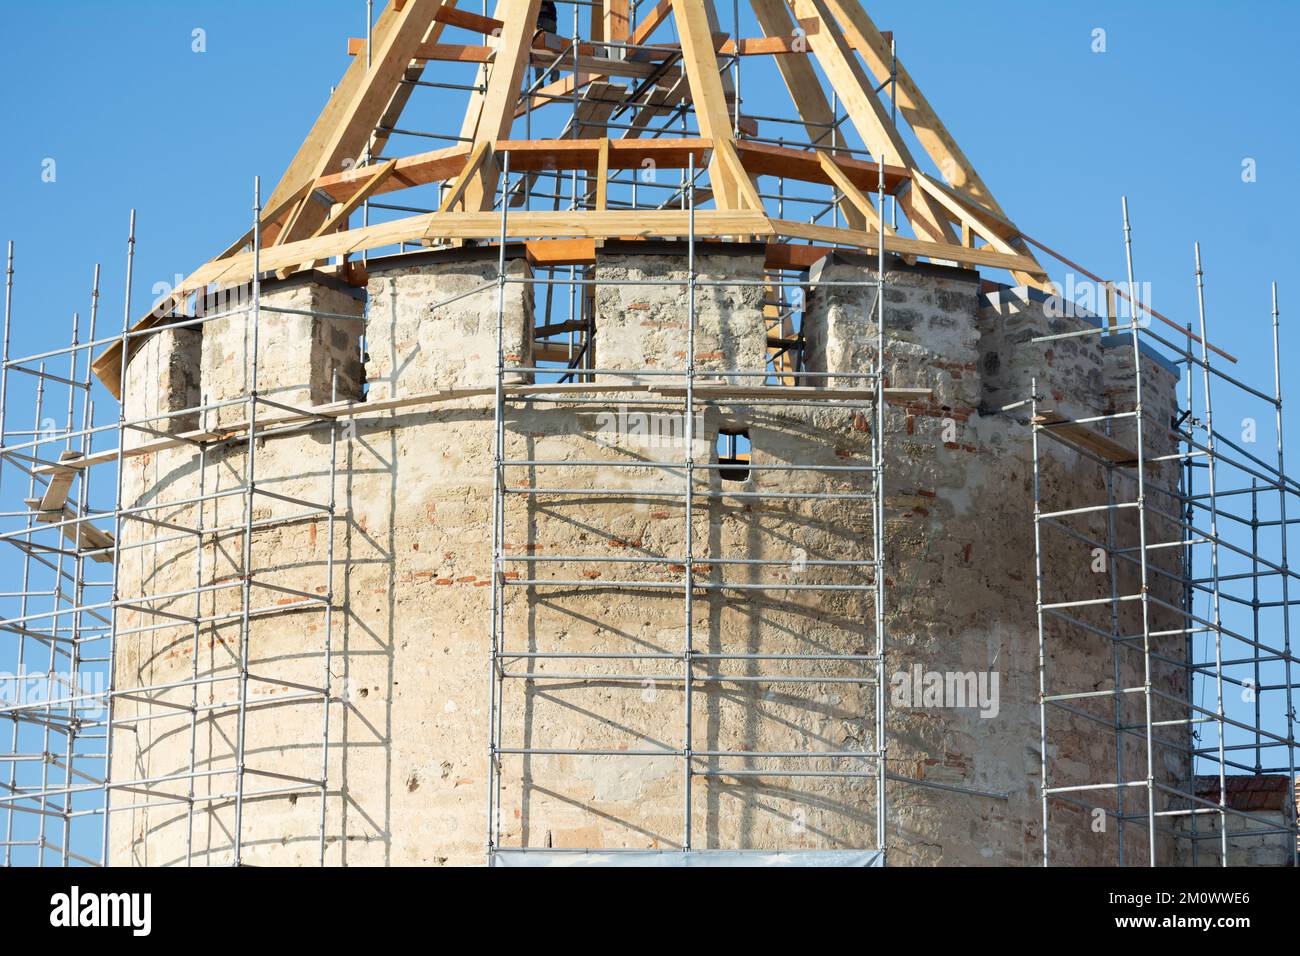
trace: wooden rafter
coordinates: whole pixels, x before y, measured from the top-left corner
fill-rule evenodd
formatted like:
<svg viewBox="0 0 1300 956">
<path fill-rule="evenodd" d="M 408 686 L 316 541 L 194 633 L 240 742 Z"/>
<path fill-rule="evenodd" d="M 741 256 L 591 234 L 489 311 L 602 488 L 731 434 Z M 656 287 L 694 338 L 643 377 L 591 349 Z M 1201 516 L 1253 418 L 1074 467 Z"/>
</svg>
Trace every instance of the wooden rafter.
<svg viewBox="0 0 1300 956">
<path fill-rule="evenodd" d="M 343 96 L 343 105 L 336 111 L 331 111 L 331 120 L 320 132 L 320 145 L 301 171 L 292 167 L 293 181 L 287 175 L 270 199 L 273 206 L 281 188 L 287 185 L 290 193 L 302 185 L 299 179 L 313 181 L 328 173 L 344 169 L 344 163 L 354 163 L 362 153 L 411 60 L 413 51 L 425 37 L 436 12 L 445 0 L 407 0 L 401 9 L 387 8 L 384 15 L 392 18 L 386 23 L 383 15 L 379 23 L 387 29 L 375 28 L 373 53 L 369 67 L 360 57 L 351 69 L 360 68 L 360 74 Z M 288 242 L 311 235 L 329 212 L 319 204 L 304 201 L 275 238 L 276 243 Z M 337 99 L 345 87 L 340 87 L 330 101 Z"/>
<path fill-rule="evenodd" d="M 808 56 L 783 56 L 776 59 L 776 65 L 796 110 L 805 127 L 809 142 L 815 146 L 831 146 L 834 139 L 835 115 Z M 795 24 L 784 0 L 749 0 L 764 34 L 768 38 L 792 39 L 795 34 Z M 854 206 L 845 210 L 847 223 L 852 228 L 865 228 L 868 222 Z M 800 39 L 803 50 L 807 50 L 806 32 Z"/>
<path fill-rule="evenodd" d="M 890 40 L 878 30 L 858 0 L 826 0 L 828 7 L 838 19 L 850 44 L 861 55 L 878 82 L 884 83 L 893 75 L 892 94 L 903 117 L 933 162 L 955 190 L 1002 219 L 1009 218 L 902 63 L 892 55 Z M 1037 273 L 1015 273 L 1018 281 L 1042 288 L 1044 284 L 1041 268 Z M 1017 237 L 1009 240 L 1015 251 L 1037 261 L 1027 242 Z"/>
<path fill-rule="evenodd" d="M 839 95 L 851 121 L 872 155 L 911 168 L 916 166 L 910 150 L 891 122 L 870 81 L 826 7 L 825 0 L 787 0 L 798 18 L 819 20 L 821 28 L 807 37 L 809 45 Z M 936 205 L 928 196 L 915 190 L 909 190 L 899 197 L 899 202 L 918 237 L 941 243 L 956 243 L 956 236 Z"/>
</svg>

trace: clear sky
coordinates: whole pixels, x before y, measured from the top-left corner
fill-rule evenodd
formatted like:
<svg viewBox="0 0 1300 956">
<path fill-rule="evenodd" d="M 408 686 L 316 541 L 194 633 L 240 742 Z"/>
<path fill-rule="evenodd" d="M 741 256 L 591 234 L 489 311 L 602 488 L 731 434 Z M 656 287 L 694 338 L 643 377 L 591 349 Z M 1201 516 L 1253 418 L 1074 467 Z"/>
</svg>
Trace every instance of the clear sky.
<svg viewBox="0 0 1300 956">
<path fill-rule="evenodd" d="M 1211 340 L 1241 358 L 1235 374 L 1272 389 L 1267 284 L 1281 284 L 1285 382 L 1300 352 L 1300 242 L 1289 222 L 1300 220 L 1300 123 L 1296 123 L 1294 57 L 1300 34 L 1300 3 L 1278 0 L 1223 4 L 1206 0 L 935 2 L 869 1 L 876 24 L 895 33 L 901 58 L 1011 217 L 1028 233 L 1106 277 L 1123 277 L 1120 196 L 1129 196 L 1134 219 L 1138 280 L 1150 283 L 1155 307 L 1180 321 L 1196 321 L 1191 243 L 1201 241 L 1206 261 Z M 268 195 L 348 63 L 344 38 L 365 33 L 364 0 L 142 0 L 9 3 L 2 12 L 7 50 L 0 60 L 0 126 L 6 133 L 0 156 L 0 243 L 13 239 L 17 248 L 13 354 L 26 354 L 66 344 L 71 312 L 87 312 L 92 265 L 104 263 L 102 335 L 120 328 L 126 228 L 130 209 L 139 214 L 135 314 L 142 312 L 153 286 L 190 272 L 248 228 L 253 175 L 261 175 Z M 784 90 L 752 81 L 743 92 L 756 113 Z M 12 590 L 12 553 L 0 554 L 0 590 Z M 1300 461 L 1300 415 L 1292 415 L 1289 439 Z M 1271 453 L 1271 423 L 1261 423 L 1262 452 Z M 731 2 L 720 0 L 722 28 L 730 31 Z M 204 30 L 205 51 L 194 52 L 194 30 Z"/>
</svg>

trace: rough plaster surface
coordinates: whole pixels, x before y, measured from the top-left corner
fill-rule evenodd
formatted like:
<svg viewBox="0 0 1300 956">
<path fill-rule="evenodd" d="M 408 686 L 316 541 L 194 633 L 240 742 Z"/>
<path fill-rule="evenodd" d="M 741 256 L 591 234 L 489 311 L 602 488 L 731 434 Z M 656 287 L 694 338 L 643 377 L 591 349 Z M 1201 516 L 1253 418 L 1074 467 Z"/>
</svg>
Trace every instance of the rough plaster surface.
<svg viewBox="0 0 1300 956">
<path fill-rule="evenodd" d="M 244 861 L 313 864 L 321 809 L 320 780 L 325 637 L 332 647 L 325 823 L 327 864 L 482 863 L 486 830 L 493 426 L 491 399 L 470 399 L 344 421 L 334 445 L 326 428 L 257 440 L 256 488 L 336 507 L 335 516 L 254 494 L 248 656 Z M 892 271 L 885 298 L 889 384 L 931 387 L 934 398 L 887 410 L 887 669 L 999 674 L 999 715 L 985 720 L 973 708 L 889 707 L 888 768 L 896 777 L 982 791 L 983 797 L 892 780 L 887 786 L 891 864 L 1035 864 L 1040 857 L 1039 734 L 1030 429 L 1000 407 L 1027 395 L 1031 377 L 1068 413 L 1124 408 L 1127 352 L 1089 336 L 1047 348 L 1027 341 L 1053 325 L 1037 303 L 981 305 L 976 275 L 950 270 Z M 504 644 L 507 679 L 501 703 L 503 748 L 597 749 L 597 756 L 503 754 L 499 817 L 505 846 L 678 847 L 683 836 L 684 763 L 674 754 L 628 755 L 682 748 L 685 524 L 682 500 L 625 493 L 683 488 L 685 451 L 680 410 L 638 399 L 622 405 L 515 402 L 507 415 L 505 460 L 570 462 L 506 467 Z M 764 464 L 868 465 L 872 408 L 709 407 L 695 424 L 694 460 L 711 462 L 719 426 L 748 429 L 754 463 L 746 482 L 724 481 L 717 469 L 694 470 L 695 652 L 711 654 L 869 654 L 874 637 L 872 591 L 732 590 L 724 583 L 871 584 L 872 570 L 817 567 L 817 559 L 871 561 L 872 517 L 869 503 L 735 497 L 733 491 L 870 492 L 866 473 L 763 471 Z M 136 864 L 229 862 L 238 734 L 243 494 L 212 498 L 201 511 L 205 533 L 131 549 L 153 531 L 128 523 L 122 562 L 122 595 L 165 595 L 202 583 L 200 597 L 160 598 L 120 612 L 117 687 L 180 682 L 152 699 L 119 704 L 113 772 L 116 781 L 164 779 L 197 770 L 193 807 L 139 808 L 112 816 L 113 859 Z M 874 687 L 830 680 L 863 675 L 863 663 L 697 659 L 692 682 L 695 763 L 691 815 L 696 847 L 873 847 L 875 779 L 731 776 L 726 769 L 822 770 L 867 762 L 710 756 L 707 752 L 873 750 Z M 495 259 L 466 257 L 393 264 L 372 272 L 364 348 L 369 398 L 493 383 L 498 315 Z M 682 289 L 606 284 L 596 288 L 599 367 L 680 369 L 684 362 Z M 128 369 L 128 388 L 164 405 L 193 400 L 195 376 L 210 402 L 245 388 L 247 328 L 209 322 L 198 360 L 194 344 L 158 335 Z M 264 312 L 258 341 L 276 352 L 258 368 L 263 388 L 305 404 L 354 359 L 359 322 Z M 823 284 L 875 279 L 865 260 L 831 260 L 810 292 L 805 319 L 808 370 L 864 373 L 874 349 L 874 290 Z M 131 459 L 127 500 L 162 504 L 237 488 L 249 462 L 246 441 Z M 700 369 L 763 369 L 762 287 L 700 288 L 695 361 Z M 1055 623 L 1049 625 L 1050 672 L 1057 691 L 1109 687 L 1117 664 L 1128 687 L 1137 673 L 1132 651 Z M 1055 785 L 1113 781 L 1118 753 L 1111 726 L 1054 714 L 1047 758 Z M 1080 807 L 1053 805 L 1053 860 L 1110 864 L 1119 845 L 1113 819 L 1097 834 L 1088 807 L 1118 808 L 1102 793 Z M 1044 508 L 1105 502 L 1104 472 L 1063 447 L 1044 448 Z M 1046 540 L 1053 592 L 1075 600 L 1110 595 L 1111 575 L 1093 572 L 1090 547 L 1061 534 Z M 534 318 L 524 285 L 506 284 L 502 317 L 508 365 L 527 357 Z M 608 254 L 595 269 L 605 281 L 684 276 L 684 259 Z M 336 290 L 306 285 L 265 294 L 272 306 L 347 311 Z M 1144 413 L 1157 424 L 1173 407 L 1174 377 L 1151 362 Z M 760 257 L 701 255 L 700 275 L 762 277 Z M 657 655 L 647 660 L 534 660 L 536 652 Z M 1145 746 L 1130 740 L 1120 754 L 1126 779 L 1145 777 Z M 1174 782 L 1188 770 L 1173 752 L 1156 753 L 1155 776 Z M 1174 697 L 1184 693 L 1178 668 L 1166 665 L 1152 679 Z M 182 504 L 159 512 L 176 525 L 197 526 L 198 508 Z M 819 679 L 801 684 L 752 680 L 781 672 Z M 1125 852 L 1145 853 L 1143 830 L 1130 826 Z M 1132 547 L 1136 529 L 1120 520 L 1116 540 Z M 1131 594 L 1135 575 L 1120 566 L 1116 587 Z M 777 562 L 765 567 L 718 564 L 735 557 Z M 638 679 L 579 681 L 573 671 Z M 1129 793 L 1124 813 L 1141 812 L 1143 795 Z M 1132 608 L 1122 608 L 1120 633 L 1133 633 Z M 194 627 L 145 609 L 201 618 Z M 1149 490 L 1177 478 L 1153 469 Z M 114 806 L 148 799 L 118 791 Z M 1137 699 L 1123 703 L 1125 721 L 1136 719 Z M 1160 647 L 1178 661 L 1182 639 Z M 185 778 L 155 788 L 188 792 Z M 1106 537 L 1100 520 L 1077 527 Z M 1169 581 L 1152 589 L 1176 601 Z M 1111 697 L 1084 708 L 1114 710 Z"/>
</svg>

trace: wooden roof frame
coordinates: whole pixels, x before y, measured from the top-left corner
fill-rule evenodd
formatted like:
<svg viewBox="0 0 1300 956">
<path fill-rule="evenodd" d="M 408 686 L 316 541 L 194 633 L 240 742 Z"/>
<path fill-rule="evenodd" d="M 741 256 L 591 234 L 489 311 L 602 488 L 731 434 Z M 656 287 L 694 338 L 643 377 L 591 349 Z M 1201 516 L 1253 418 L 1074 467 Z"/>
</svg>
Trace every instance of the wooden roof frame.
<svg viewBox="0 0 1300 956">
<path fill-rule="evenodd" d="M 497 0 L 492 18 L 456 9 L 456 0 L 390 0 L 371 31 L 371 42 L 350 41 L 355 58 L 263 209 L 261 269 L 284 276 L 327 260 L 402 243 L 500 239 L 502 217 L 493 210 L 503 154 L 509 153 L 511 171 L 572 169 L 595 173 L 639 167 L 648 158 L 662 168 L 707 167 L 713 208 L 694 211 L 696 236 L 762 238 L 773 244 L 781 261 L 802 261 L 788 251 L 788 239 L 874 251 L 880 243 L 881 213 L 874 205 L 881 167 L 816 140 L 834 119 L 818 66 L 872 156 L 885 159 L 885 191 L 895 198 L 916 238 L 885 225 L 885 250 L 908 258 L 1010 270 L 1020 283 L 1048 288 L 1046 271 L 901 63 L 893 74 L 896 105 L 940 175 L 923 173 L 880 97 L 891 76 L 891 47 L 857 0 L 750 0 L 764 37 L 735 39 L 719 32 L 712 0 L 662 0 L 629 32 L 627 0 L 603 0 L 592 13 L 591 38 L 561 57 L 535 31 L 540 0 Z M 567 74 L 558 87 L 582 89 L 616 74 L 635 77 L 667 69 L 658 102 L 668 108 L 688 90 L 701 134 L 694 138 L 652 139 L 633 128 L 617 138 L 511 140 L 512 122 L 539 104 L 521 95 L 521 79 L 530 62 Z M 461 128 L 462 146 L 373 162 L 428 61 L 443 58 L 479 63 L 480 89 L 471 94 Z M 717 59 L 731 53 L 773 56 L 812 147 L 775 147 L 737 137 L 730 78 Z M 597 183 L 595 208 L 558 213 L 511 211 L 505 239 L 552 240 L 685 236 L 691 231 L 687 213 L 674 210 L 609 210 Z M 843 228 L 773 219 L 764 208 L 756 183 L 762 175 L 832 185 L 843 198 Z M 193 294 L 248 281 L 252 277 L 251 230 L 191 275 L 134 327 L 140 333 L 163 323 Z M 350 229 L 350 214 L 370 197 L 438 181 L 451 188 L 438 212 Z M 121 343 L 96 358 L 95 374 L 120 397 Z M 463 48 L 439 42 L 447 24 L 484 34 L 484 46 Z M 647 44 L 652 33 L 672 18 L 681 44 Z M 644 57 L 623 56 L 605 40 L 642 45 Z"/>
</svg>

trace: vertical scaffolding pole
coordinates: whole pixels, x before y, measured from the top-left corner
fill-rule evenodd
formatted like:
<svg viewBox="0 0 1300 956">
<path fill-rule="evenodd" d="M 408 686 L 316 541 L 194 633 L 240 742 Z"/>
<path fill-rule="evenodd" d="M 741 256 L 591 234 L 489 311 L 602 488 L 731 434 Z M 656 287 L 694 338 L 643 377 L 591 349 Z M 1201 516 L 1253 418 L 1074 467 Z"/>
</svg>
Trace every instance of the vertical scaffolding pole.
<svg viewBox="0 0 1300 956">
<path fill-rule="evenodd" d="M 688 198 L 687 341 L 685 391 L 685 460 L 684 531 L 685 537 L 684 560 L 684 611 L 683 684 L 684 688 L 683 793 L 683 852 L 689 852 L 693 845 L 692 816 L 693 669 L 694 561 L 693 536 L 694 478 L 694 403 L 696 308 L 695 230 L 694 157 L 692 152 L 688 164 L 688 182 L 692 184 Z"/>
<path fill-rule="evenodd" d="M 1153 724 L 1153 689 L 1151 669 L 1151 641 L 1147 530 L 1146 526 L 1145 439 L 1141 359 L 1140 323 L 1138 314 L 1132 250 L 1132 234 L 1127 200 L 1124 196 L 1122 203 L 1127 269 L 1130 294 L 1130 335 L 1134 368 L 1136 467 L 1137 498 L 1136 503 L 1139 542 L 1140 598 L 1144 677 L 1143 690 L 1145 714 L 1146 772 L 1149 866 L 1157 866 Z"/>
<path fill-rule="evenodd" d="M 111 596 L 111 615 L 106 696 L 105 755 L 103 785 L 103 826 L 101 852 L 101 866 L 108 866 L 112 792 L 111 788 L 113 749 L 114 713 L 120 596 L 119 590 L 124 521 L 122 516 L 125 475 L 126 395 L 136 231 L 136 210 L 131 209 L 124 297 L 124 316 L 120 342 L 121 359 L 119 371 L 120 393 L 117 432 L 116 481 Z"/>
<path fill-rule="evenodd" d="M 251 355 L 249 359 L 249 393 L 246 400 L 248 420 L 244 489 L 244 515 L 241 562 L 241 597 L 239 655 L 235 798 L 232 865 L 242 866 L 243 844 L 242 825 L 246 767 L 246 760 L 252 570 L 252 550 L 254 498 L 256 491 L 256 451 L 258 392 L 258 365 L 260 305 L 261 206 L 260 176 L 254 178 L 251 304 L 247 320 L 251 325 Z"/>
<path fill-rule="evenodd" d="M 1277 488 L 1279 493 L 1280 526 L 1280 560 L 1282 593 L 1284 669 L 1286 692 L 1286 729 L 1289 789 L 1287 799 L 1294 800 L 1296 791 L 1296 770 L 1295 711 L 1293 695 L 1293 662 L 1290 621 L 1288 542 L 1289 528 L 1287 513 L 1288 480 L 1285 468 L 1283 402 L 1280 372 L 1279 323 L 1280 317 L 1277 285 L 1275 281 L 1271 286 L 1272 300 L 1272 334 L 1274 377 L 1274 400 L 1276 427 Z M 1300 866 L 1300 839 L 1291 839 L 1292 866 Z M 1300 816 L 1300 807 L 1297 807 L 1293 820 Z"/>
<path fill-rule="evenodd" d="M 1124 749 L 1123 670 L 1122 657 L 1118 565 L 1118 535 L 1116 515 L 1115 468 L 1114 463 L 1106 462 L 1107 517 L 1107 558 L 1111 597 L 1110 612 L 1112 655 L 1112 671 L 1114 702 L 1116 782 L 1124 781 Z M 1120 786 L 1116 788 L 1117 862 L 1122 867 L 1125 861 L 1125 788 Z"/>
<path fill-rule="evenodd" d="M 1047 745 L 1046 652 L 1043 589 L 1044 572 L 1042 557 L 1042 489 L 1039 440 L 1037 379 L 1031 379 L 1030 407 L 1031 411 L 1031 450 L 1033 469 L 1034 544 L 1035 548 L 1035 596 L 1038 639 L 1038 669 L 1040 725 L 1039 746 L 1042 844 L 1041 857 L 1043 867 L 1049 866 L 1049 801 Z"/>
<path fill-rule="evenodd" d="M 330 716 L 332 697 L 332 630 L 335 595 L 334 586 L 336 513 L 337 509 L 337 452 L 339 424 L 337 419 L 329 421 L 330 439 L 330 462 L 327 521 L 326 588 L 322 693 L 322 715 L 321 792 L 319 866 L 324 867 L 326 863 Z M 338 373 L 336 367 L 331 374 L 331 404 L 338 402 Z"/>
<path fill-rule="evenodd" d="M 11 341 L 13 281 L 14 273 L 14 243 L 10 240 L 7 245 L 5 280 L 5 299 L 2 356 L 0 363 L 0 445 L 7 433 L 6 424 L 8 413 L 8 378 Z M 6 793 L 14 796 L 17 778 L 19 735 L 19 721 L 14 714 L 11 718 L 12 728 L 9 769 Z M 7 869 L 12 863 L 14 805 L 9 803 L 5 805 L 5 854 L 4 863 Z M 0 456 L 0 488 L 3 488 L 3 474 L 4 456 Z M 20 635 L 19 642 L 20 649 L 24 640 Z M 20 615 L 25 616 L 25 610 L 20 610 Z"/>
<path fill-rule="evenodd" d="M 1212 617 L 1214 637 L 1219 780 L 1219 797 L 1220 865 L 1226 867 L 1228 863 L 1227 819 L 1225 809 L 1227 803 L 1225 749 L 1225 736 L 1226 732 L 1223 687 L 1222 623 L 1220 588 L 1216 438 L 1214 429 L 1210 366 L 1206 334 L 1206 317 L 1203 270 L 1199 242 L 1194 245 L 1195 253 L 1198 312 L 1201 341 L 1201 366 L 1206 418 L 1205 422 L 1211 547 L 1210 554 L 1212 589 Z M 1255 647 L 1252 655 L 1258 660 L 1259 648 Z"/>
<path fill-rule="evenodd" d="M 501 205 L 501 231 L 498 254 L 496 336 L 496 361 L 494 395 L 494 427 L 491 582 L 491 612 L 487 795 L 487 852 L 489 865 L 493 862 L 493 854 L 500 842 L 498 789 L 500 785 L 500 712 L 503 691 L 500 662 L 504 629 L 504 596 L 502 591 L 504 511 L 504 430 L 505 408 L 504 385 L 505 364 L 504 341 L 504 299 L 506 280 L 505 250 L 508 222 L 508 202 L 503 198 Z M 509 194 L 510 150 L 503 153 L 502 173 L 503 197 Z"/>
<path fill-rule="evenodd" d="M 883 866 L 887 864 L 887 801 L 885 789 L 888 775 L 885 709 L 886 694 L 885 641 L 885 577 L 884 532 L 886 500 L 884 478 L 885 379 L 884 354 L 886 248 L 884 226 L 885 160 L 883 154 L 878 160 L 878 201 L 880 205 L 877 263 L 877 319 L 875 385 L 875 425 L 872 446 L 872 457 L 874 492 L 874 522 L 875 598 L 874 603 L 876 674 L 875 708 L 876 726 L 877 845 Z"/>
</svg>

